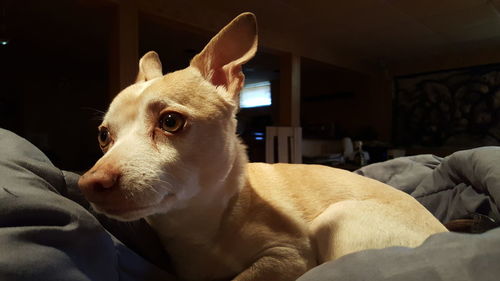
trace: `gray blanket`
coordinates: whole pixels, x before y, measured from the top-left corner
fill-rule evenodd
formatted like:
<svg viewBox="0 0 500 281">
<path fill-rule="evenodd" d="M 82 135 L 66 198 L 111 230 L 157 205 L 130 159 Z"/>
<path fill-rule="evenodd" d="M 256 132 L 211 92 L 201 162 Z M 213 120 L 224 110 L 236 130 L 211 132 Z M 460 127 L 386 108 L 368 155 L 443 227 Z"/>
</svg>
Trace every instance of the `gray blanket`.
<svg viewBox="0 0 500 281">
<path fill-rule="evenodd" d="M 430 155 L 423 155 L 400 158 L 368 166 L 356 171 L 356 173 L 381 181 L 410 194 L 427 208 L 441 221 L 445 223 L 451 220 L 470 217 L 474 213 L 484 214 L 500 222 L 500 209 L 496 202 L 500 203 L 500 147 L 483 147 L 474 149 L 457 152 L 443 159 Z"/>
<path fill-rule="evenodd" d="M 475 149 L 457 152 L 445 158 L 441 158 L 430 155 L 424 155 L 401 158 L 367 166 L 355 172 L 357 173 L 384 182 L 412 195 L 444 223 L 454 219 L 469 218 L 475 214 L 485 215 L 500 222 L 499 202 L 500 198 L 500 147 L 484 147 Z M 473 280 L 500 280 L 500 267 L 497 262 L 500 258 L 500 227 L 481 234 L 468 234 L 444 233 L 431 236 L 419 247 L 415 249 L 396 247 L 377 250 L 368 250 L 345 256 L 336 261 L 327 263 L 317 267 L 302 276 L 298 281 L 347 280 L 402 280 L 409 281 L 416 280 L 442 281 Z"/>
</svg>

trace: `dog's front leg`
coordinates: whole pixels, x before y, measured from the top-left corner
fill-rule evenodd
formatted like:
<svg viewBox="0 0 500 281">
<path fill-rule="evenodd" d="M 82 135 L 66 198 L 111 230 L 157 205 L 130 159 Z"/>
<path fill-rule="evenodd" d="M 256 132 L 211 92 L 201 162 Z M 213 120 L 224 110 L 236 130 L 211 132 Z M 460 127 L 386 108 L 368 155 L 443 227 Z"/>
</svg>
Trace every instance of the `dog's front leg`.
<svg viewBox="0 0 500 281">
<path fill-rule="evenodd" d="M 267 250 L 257 257 L 257 260 L 248 268 L 235 277 L 232 281 L 260 281 L 264 280 L 283 281 L 290 281 L 295 280 L 315 265 L 314 259 L 310 258 L 311 254 L 305 254 L 296 249 L 288 247 L 274 247 Z"/>
</svg>

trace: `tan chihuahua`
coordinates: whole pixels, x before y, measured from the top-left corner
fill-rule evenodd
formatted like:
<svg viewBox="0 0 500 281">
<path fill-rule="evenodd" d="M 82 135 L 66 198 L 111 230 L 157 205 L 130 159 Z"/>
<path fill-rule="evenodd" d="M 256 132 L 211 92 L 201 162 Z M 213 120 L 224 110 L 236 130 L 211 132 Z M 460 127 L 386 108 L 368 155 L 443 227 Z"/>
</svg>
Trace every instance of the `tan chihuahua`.
<svg viewBox="0 0 500 281">
<path fill-rule="evenodd" d="M 248 163 L 245 147 L 237 136 L 235 115 L 238 110 L 239 94 L 245 80 L 241 66 L 253 57 L 257 49 L 257 29 L 255 15 L 245 12 L 224 27 L 191 62 L 186 69 L 163 75 L 158 55 L 154 52 L 146 53 L 139 62 L 139 73 L 136 83 L 123 90 L 112 102 L 99 129 L 98 139 L 104 155 L 91 169 L 80 178 L 79 185 L 95 210 L 120 220 L 133 220 L 144 218 L 157 232 L 165 249 L 171 255 L 178 277 L 183 280 L 212 280 L 265 281 L 294 280 L 313 267 L 356 251 L 397 245 L 412 247 L 418 246 L 432 234 L 446 231 L 445 227 L 412 197 L 382 183 L 343 170 L 315 165 Z"/>
</svg>

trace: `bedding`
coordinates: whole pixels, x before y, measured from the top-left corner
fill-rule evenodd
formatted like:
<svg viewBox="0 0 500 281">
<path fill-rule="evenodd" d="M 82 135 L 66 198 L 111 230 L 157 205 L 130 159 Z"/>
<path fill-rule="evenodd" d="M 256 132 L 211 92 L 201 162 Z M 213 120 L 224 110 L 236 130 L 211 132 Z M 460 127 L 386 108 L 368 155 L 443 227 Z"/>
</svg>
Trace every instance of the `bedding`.
<svg viewBox="0 0 500 281">
<path fill-rule="evenodd" d="M 441 158 L 431 155 L 424 155 L 405 157 L 367 166 L 354 172 L 388 184 L 413 196 L 439 219 L 444 223 L 457 219 L 470 217 L 476 213 L 488 216 L 496 221 L 500 221 L 500 206 L 500 182 L 500 147 L 483 147 L 474 149 L 459 151 L 445 158 Z"/>
<path fill-rule="evenodd" d="M 439 219 L 444 223 L 457 219 L 485 216 L 491 220 L 491 227 L 499 226 L 500 182 L 500 147 L 484 147 L 475 149 L 459 151 L 443 159 L 432 155 L 422 155 L 400 158 L 367 166 L 354 172 L 381 181 L 412 195 Z M 311 270 L 298 279 L 299 281 L 344 280 L 403 280 L 407 281 L 418 280 L 434 281 L 445 280 L 500 280 L 500 268 L 497 263 L 500 258 L 500 228 L 496 227 L 481 234 L 442 233 L 431 236 L 419 247 L 414 249 L 399 247 L 363 251 L 345 256 L 335 261 L 323 264 Z"/>
<path fill-rule="evenodd" d="M 157 238 L 144 221 L 128 223 L 118 222 L 92 213 L 76 185 L 79 175 L 56 168 L 44 154 L 27 141 L 9 131 L 0 129 L 0 280 L 175 280 L 168 267 L 168 258 L 162 251 Z M 347 280 L 499 280 L 500 272 L 497 262 L 500 258 L 500 227 L 481 234 L 444 233 L 431 236 L 423 245 L 415 249 L 396 247 L 358 252 L 316 267 L 300 277 L 298 281 Z M 440 158 L 429 155 L 401 158 L 365 167 L 355 172 L 387 183 L 412 195 L 444 222 L 480 214 L 499 222 L 499 209 L 496 203 L 500 200 L 500 168 L 497 164 L 500 157 L 500 147 L 486 147 L 456 153 L 446 158 Z"/>
</svg>

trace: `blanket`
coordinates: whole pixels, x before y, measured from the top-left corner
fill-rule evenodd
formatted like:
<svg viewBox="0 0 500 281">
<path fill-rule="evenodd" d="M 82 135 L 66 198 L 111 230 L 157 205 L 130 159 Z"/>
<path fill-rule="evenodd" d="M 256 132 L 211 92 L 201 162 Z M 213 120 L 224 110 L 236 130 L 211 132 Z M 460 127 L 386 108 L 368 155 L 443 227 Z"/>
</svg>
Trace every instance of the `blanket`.
<svg viewBox="0 0 500 281">
<path fill-rule="evenodd" d="M 497 223 L 500 219 L 500 164 L 500 147 L 484 147 L 457 152 L 443 159 L 432 155 L 422 155 L 400 158 L 367 166 L 354 172 L 388 184 L 413 196 L 444 223 L 457 219 L 469 218 L 479 215 L 485 216 Z M 500 259 L 500 228 L 496 228 L 481 234 L 442 233 L 431 236 L 421 246 L 414 249 L 399 247 L 363 251 L 345 256 L 335 261 L 318 266 L 302 276 L 298 281 L 347 280 L 426 280 L 431 281 L 450 280 L 500 280 L 500 270 L 496 262 Z"/>
<path fill-rule="evenodd" d="M 500 202 L 500 147 L 483 147 L 457 152 L 445 158 L 441 158 L 431 155 L 422 155 L 400 158 L 367 166 L 354 172 L 369 177 L 385 183 L 412 195 L 442 222 L 446 223 L 454 219 L 469 218 L 474 214 L 482 214 L 500 222 Z"/>
</svg>

